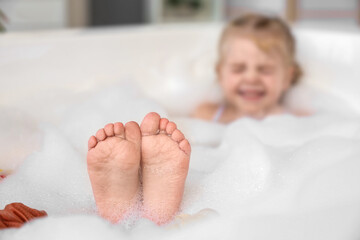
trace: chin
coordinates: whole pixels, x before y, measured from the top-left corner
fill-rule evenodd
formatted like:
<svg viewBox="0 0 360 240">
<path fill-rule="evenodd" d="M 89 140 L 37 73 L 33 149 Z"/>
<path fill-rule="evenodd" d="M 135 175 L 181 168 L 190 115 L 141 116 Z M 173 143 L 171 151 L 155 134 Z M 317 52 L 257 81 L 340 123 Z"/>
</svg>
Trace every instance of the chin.
<svg viewBox="0 0 360 240">
<path fill-rule="evenodd" d="M 257 116 L 262 115 L 265 111 L 264 109 L 256 107 L 252 108 L 253 107 L 242 107 L 244 115 L 249 116 Z"/>
<path fill-rule="evenodd" d="M 242 109 L 242 111 L 247 112 L 252 112 L 252 113 L 261 111 L 265 108 L 264 107 L 260 102 L 249 102 L 246 101 L 242 102 L 242 103 L 238 105 L 239 109 Z"/>
</svg>

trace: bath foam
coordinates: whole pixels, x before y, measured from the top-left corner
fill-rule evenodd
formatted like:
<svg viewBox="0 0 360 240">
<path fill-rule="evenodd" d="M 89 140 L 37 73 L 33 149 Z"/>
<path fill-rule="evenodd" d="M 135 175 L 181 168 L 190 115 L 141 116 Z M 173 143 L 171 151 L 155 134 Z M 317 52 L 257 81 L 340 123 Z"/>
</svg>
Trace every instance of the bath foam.
<svg viewBox="0 0 360 240">
<path fill-rule="evenodd" d="M 69 143 L 62 133 L 53 126 L 45 125 L 41 127 L 44 134 L 43 145 L 40 151 L 32 153 L 14 173 L 5 178 L 0 186 L 1 197 L 0 208 L 4 208 L 6 204 L 13 202 L 21 202 L 33 208 L 45 210 L 50 214 L 65 214 L 89 212 L 94 212 L 95 205 L 90 184 L 87 173 L 86 159 L 77 152 Z"/>
<path fill-rule="evenodd" d="M 0 175 L 6 175 L 11 174 L 12 170 L 17 168 L 24 160 L 26 157 L 34 151 L 39 149 L 41 145 L 41 132 L 37 125 L 36 121 L 29 116 L 18 109 L 10 108 L 0 107 L 0 130 L 1 134 L 0 143 L 0 151 L 1 155 L 0 160 Z"/>
<path fill-rule="evenodd" d="M 50 239 L 70 239 L 68 240 L 77 239 L 115 239 L 124 239 L 126 234 L 98 217 L 82 215 L 74 215 L 76 216 L 58 217 L 49 217 L 38 219 L 27 224 L 18 230 L 11 229 L 0 232 L 0 238 L 3 239 L 13 240 L 28 239 L 37 239 L 41 240 Z"/>
<path fill-rule="evenodd" d="M 261 121 L 246 118 L 240 119 L 226 126 L 215 123 L 205 123 L 199 120 L 183 119 L 178 126 L 191 133 L 188 137 L 193 146 L 189 176 L 187 180 L 182 209 L 184 213 L 193 214 L 204 208 L 211 208 L 219 213 L 220 217 L 196 222 L 176 230 L 155 227 L 153 223 L 141 219 L 129 228 L 120 224 L 111 226 L 105 221 L 96 216 L 94 200 L 86 170 L 86 147 L 87 137 L 108 122 L 114 121 L 141 120 L 146 111 L 157 111 L 165 115 L 164 110 L 157 104 L 140 96 L 126 88 L 102 91 L 88 101 L 74 104 L 63 114 L 64 118 L 55 125 L 40 125 L 44 135 L 42 148 L 28 157 L 15 173 L 0 183 L 0 207 L 2 208 L 8 203 L 18 201 L 49 213 L 49 218 L 37 220 L 21 229 L 0 233 L 8 239 L 21 239 L 24 235 L 29 239 L 48 239 L 54 235 L 77 239 L 92 239 L 92 236 L 106 236 L 110 239 L 141 239 L 149 238 L 166 239 L 199 239 L 205 236 L 209 239 L 348 239 L 358 233 L 354 226 L 360 224 L 358 207 L 355 203 L 360 202 L 360 193 L 355 183 L 360 182 L 360 153 L 358 149 L 360 137 L 360 123 L 358 115 L 341 115 L 331 112 L 322 111 L 310 117 L 300 118 L 288 115 L 273 116 Z M 120 107 L 119 112 L 113 110 Z"/>
<path fill-rule="evenodd" d="M 360 180 L 359 176 L 355 172 L 359 172 L 359 161 L 355 159 L 360 153 L 358 149 L 360 142 L 354 134 L 360 127 L 355 118 L 352 125 L 345 121 L 336 121 L 338 131 L 324 124 L 315 130 L 312 125 L 320 120 L 324 123 L 329 122 L 334 117 L 318 115 L 308 119 L 295 119 L 300 130 L 288 135 L 278 136 L 276 131 L 267 132 L 262 130 L 271 129 L 281 131 L 287 131 L 296 130 L 293 124 L 285 124 L 292 121 L 286 116 L 280 116 L 260 122 L 248 119 L 241 119 L 228 126 L 221 146 L 211 150 L 220 153 L 225 153 L 218 159 L 218 166 L 209 174 L 204 177 L 203 185 L 198 187 L 199 194 L 203 191 L 203 202 L 199 202 L 198 208 L 194 209 L 197 204 L 192 204 L 189 210 L 195 212 L 205 203 L 206 207 L 221 209 L 228 212 L 234 211 L 232 206 L 246 206 L 245 212 L 249 211 L 248 203 L 258 202 L 262 199 L 263 203 L 256 205 L 256 212 L 263 208 L 264 212 L 286 212 L 296 210 L 299 204 L 303 204 L 300 199 L 311 203 L 312 207 L 323 207 L 324 204 L 328 206 L 350 202 L 354 199 L 359 200 L 360 192 L 355 189 L 351 190 L 354 182 Z M 299 197 L 299 192 L 304 191 L 304 185 L 308 185 L 308 178 L 315 179 L 320 178 L 321 182 L 317 186 L 325 194 L 320 194 L 320 190 L 316 191 L 316 187 L 310 191 L 319 193 L 315 199 L 310 201 L 309 193 Z M 332 196 L 331 187 L 335 191 L 342 194 Z M 203 154 L 203 162 L 206 166 L 206 154 Z M 334 185 L 327 186 L 325 178 Z M 330 171 L 330 169 L 339 169 L 338 173 Z M 274 139 L 273 145 L 266 140 Z M 274 122 L 277 122 L 275 126 L 281 126 L 274 129 Z M 352 174 L 347 175 L 346 171 Z M 198 159 L 202 156 L 198 154 Z"/>
</svg>

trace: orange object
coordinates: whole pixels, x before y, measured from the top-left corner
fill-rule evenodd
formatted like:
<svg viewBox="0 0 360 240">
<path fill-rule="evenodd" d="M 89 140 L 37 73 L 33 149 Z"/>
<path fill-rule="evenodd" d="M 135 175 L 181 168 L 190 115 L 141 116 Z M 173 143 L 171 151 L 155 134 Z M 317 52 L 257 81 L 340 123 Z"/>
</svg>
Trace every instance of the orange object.
<svg viewBox="0 0 360 240">
<path fill-rule="evenodd" d="M 18 228 L 20 227 L 27 222 L 28 222 L 33 219 L 43 217 L 48 215 L 45 211 L 41 211 L 28 207 L 25 205 L 21 203 L 12 203 L 5 206 L 4 210 L 0 210 L 0 229 L 11 228 Z"/>
</svg>

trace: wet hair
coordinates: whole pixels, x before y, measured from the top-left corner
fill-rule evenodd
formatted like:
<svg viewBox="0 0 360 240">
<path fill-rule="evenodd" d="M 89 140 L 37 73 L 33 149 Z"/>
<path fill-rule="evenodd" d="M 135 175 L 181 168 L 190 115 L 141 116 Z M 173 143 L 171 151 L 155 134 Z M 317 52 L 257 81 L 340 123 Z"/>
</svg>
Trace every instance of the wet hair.
<svg viewBox="0 0 360 240">
<path fill-rule="evenodd" d="M 288 26 L 284 21 L 277 17 L 272 17 L 254 13 L 248 14 L 236 18 L 227 24 L 223 31 L 218 45 L 219 57 L 218 66 L 223 56 L 225 42 L 231 37 L 245 37 L 252 40 L 261 50 L 267 53 L 274 52 L 280 53 L 286 64 L 293 67 L 294 71 L 291 81 L 292 86 L 297 83 L 302 75 L 302 70 L 295 58 L 295 53 L 296 49 L 295 44 L 295 40 Z"/>
</svg>

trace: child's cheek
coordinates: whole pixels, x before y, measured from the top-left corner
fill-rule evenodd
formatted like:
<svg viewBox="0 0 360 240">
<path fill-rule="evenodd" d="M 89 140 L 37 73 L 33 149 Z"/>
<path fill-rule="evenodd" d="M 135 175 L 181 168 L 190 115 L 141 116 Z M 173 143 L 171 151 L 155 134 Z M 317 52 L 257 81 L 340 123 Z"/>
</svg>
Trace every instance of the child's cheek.
<svg viewBox="0 0 360 240">
<path fill-rule="evenodd" d="M 232 76 L 228 75 L 225 75 L 223 79 L 222 80 L 222 88 L 229 90 L 232 88 L 233 88 L 235 80 Z"/>
<path fill-rule="evenodd" d="M 281 92 L 283 88 L 281 82 L 275 77 L 277 76 L 270 76 L 265 78 L 265 83 L 268 92 L 274 93 L 276 94 Z"/>
</svg>

